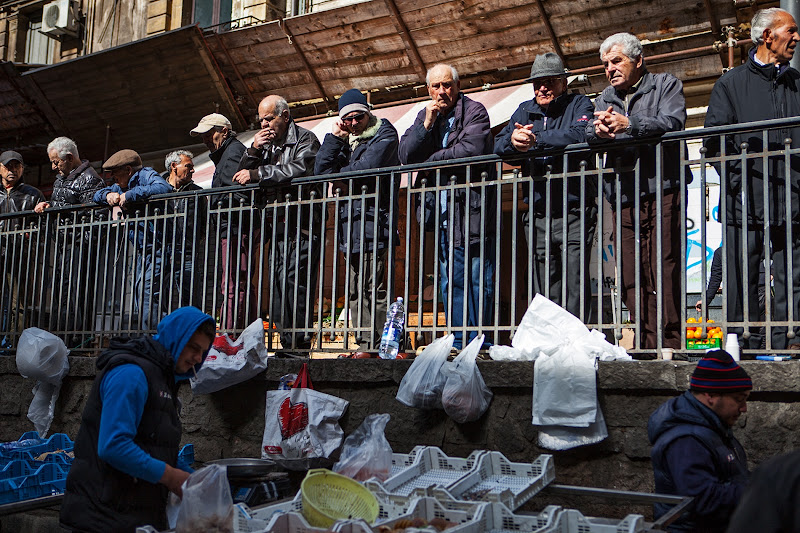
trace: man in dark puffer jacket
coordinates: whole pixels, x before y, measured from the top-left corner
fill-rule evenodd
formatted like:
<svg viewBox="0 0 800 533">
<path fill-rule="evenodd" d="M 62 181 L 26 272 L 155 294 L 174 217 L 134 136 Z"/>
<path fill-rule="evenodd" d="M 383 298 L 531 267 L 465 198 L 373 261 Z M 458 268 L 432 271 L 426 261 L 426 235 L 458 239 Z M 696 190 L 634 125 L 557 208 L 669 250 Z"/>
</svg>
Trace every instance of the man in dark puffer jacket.
<svg viewBox="0 0 800 533">
<path fill-rule="evenodd" d="M 395 220 L 389 220 L 392 213 L 396 216 L 400 174 L 378 176 L 370 175 L 343 181 L 333 181 L 334 190 L 340 189 L 342 195 L 352 197 L 352 201 L 344 200 L 339 204 L 339 226 L 337 230 L 340 250 L 349 257 L 349 306 L 351 320 L 355 328 L 363 328 L 356 332 L 360 350 L 377 349 L 387 311 L 386 276 L 386 258 L 391 233 L 395 247 L 399 242 Z M 333 124 L 332 133 L 326 135 L 316 158 L 314 174 L 331 174 L 398 166 L 398 132 L 388 120 L 380 119 L 371 113 L 365 96 L 356 89 L 349 89 L 338 101 L 339 119 Z M 367 198 L 364 203 L 358 198 L 365 186 L 367 195 L 377 195 L 377 200 Z M 363 278 L 358 275 L 363 264 Z M 374 264 L 375 279 L 371 278 Z M 371 308 L 374 301 L 374 314 Z"/>
<path fill-rule="evenodd" d="M 65 496 L 61 508 L 60 523 L 69 530 L 90 533 L 132 533 L 137 527 L 149 524 L 159 530 L 166 529 L 166 504 L 169 491 L 181 496 L 181 485 L 190 474 L 176 467 L 182 429 L 179 415 L 178 382 L 187 379 L 202 365 L 215 335 L 214 319 L 193 307 L 182 307 L 164 318 L 158 325 L 158 332 L 154 337 L 116 338 L 97 360 L 97 376 L 88 398 L 74 449 L 75 459 L 67 479 Z"/>
</svg>

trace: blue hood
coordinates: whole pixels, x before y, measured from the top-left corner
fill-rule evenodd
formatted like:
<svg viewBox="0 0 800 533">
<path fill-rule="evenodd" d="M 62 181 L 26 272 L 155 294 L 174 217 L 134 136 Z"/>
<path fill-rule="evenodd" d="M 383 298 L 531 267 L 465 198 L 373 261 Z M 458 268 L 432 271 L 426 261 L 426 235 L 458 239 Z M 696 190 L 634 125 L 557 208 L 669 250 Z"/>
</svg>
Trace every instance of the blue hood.
<svg viewBox="0 0 800 533">
<path fill-rule="evenodd" d="M 204 313 L 195 307 L 189 306 L 177 309 L 160 321 L 157 327 L 157 333 L 153 338 L 168 350 L 175 364 L 181 353 L 191 337 L 203 323 L 210 322 L 214 325 L 214 320 L 211 316 Z M 176 381 L 188 379 L 193 376 L 193 371 L 182 374 L 176 374 Z M 202 362 L 194 366 L 195 373 L 202 366 Z M 203 361 L 205 361 L 208 351 L 203 353 Z"/>
</svg>

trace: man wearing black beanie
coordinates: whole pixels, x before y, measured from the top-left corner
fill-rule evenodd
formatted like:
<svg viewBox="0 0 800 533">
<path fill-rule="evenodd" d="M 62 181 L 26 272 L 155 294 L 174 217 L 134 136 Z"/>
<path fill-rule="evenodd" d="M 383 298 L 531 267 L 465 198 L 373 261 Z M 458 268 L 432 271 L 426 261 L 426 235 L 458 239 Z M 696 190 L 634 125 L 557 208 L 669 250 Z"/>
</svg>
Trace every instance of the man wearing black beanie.
<svg viewBox="0 0 800 533">
<path fill-rule="evenodd" d="M 656 492 L 693 497 L 692 507 L 670 526 L 669 531 L 722 532 L 726 530 L 730 516 L 742 495 L 749 475 L 745 451 L 730 429 L 747 409 L 747 399 L 752 388 L 752 381 L 746 372 L 724 350 L 715 350 L 708 353 L 698 364 L 691 377 L 689 391 L 662 404 L 651 416 L 648 425 L 648 437 L 653 447 L 651 452 Z M 671 506 L 665 504 L 655 504 L 655 519 L 666 513 Z"/>
</svg>

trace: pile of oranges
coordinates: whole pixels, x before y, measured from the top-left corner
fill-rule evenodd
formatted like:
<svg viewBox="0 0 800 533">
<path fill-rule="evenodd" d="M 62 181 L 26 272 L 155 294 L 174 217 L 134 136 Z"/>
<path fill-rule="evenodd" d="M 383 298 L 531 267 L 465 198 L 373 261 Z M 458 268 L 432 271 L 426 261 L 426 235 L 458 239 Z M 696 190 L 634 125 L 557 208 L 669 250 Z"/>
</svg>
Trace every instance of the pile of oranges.
<svg viewBox="0 0 800 533">
<path fill-rule="evenodd" d="M 687 327 L 686 334 L 687 339 L 703 339 L 703 327 Z M 722 327 L 711 326 L 707 328 L 707 339 L 722 339 L 723 336 Z M 687 319 L 687 324 L 697 324 L 699 321 L 692 317 Z M 714 323 L 714 320 L 708 319 L 706 323 Z"/>
</svg>

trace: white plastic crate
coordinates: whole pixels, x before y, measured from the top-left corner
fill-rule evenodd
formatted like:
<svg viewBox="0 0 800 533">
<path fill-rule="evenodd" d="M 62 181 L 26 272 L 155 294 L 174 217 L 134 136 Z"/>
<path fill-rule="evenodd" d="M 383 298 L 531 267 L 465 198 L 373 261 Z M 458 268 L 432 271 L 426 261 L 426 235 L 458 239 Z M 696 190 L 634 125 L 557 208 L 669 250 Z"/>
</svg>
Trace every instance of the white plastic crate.
<svg viewBox="0 0 800 533">
<path fill-rule="evenodd" d="M 405 496 L 409 495 L 415 488 L 446 487 L 458 480 L 471 470 L 482 455 L 486 453 L 482 450 L 473 452 L 468 458 L 453 458 L 449 457 L 437 447 L 417 447 L 406 457 L 402 459 L 402 454 L 393 454 L 393 464 L 402 464 L 402 468 L 381 484 L 389 492 Z"/>
<path fill-rule="evenodd" d="M 527 532 L 538 532 L 553 526 L 562 507 L 552 505 L 547 507 L 541 512 L 535 515 L 516 515 L 502 503 L 485 504 L 476 519 L 478 526 L 477 533 L 510 533 L 522 531 Z"/>
<path fill-rule="evenodd" d="M 501 452 L 486 452 L 480 456 L 474 468 L 467 474 L 447 487 L 448 492 L 458 499 L 472 501 L 501 502 L 513 511 L 529 500 L 555 478 L 553 456 L 546 454 L 541 455 L 531 463 L 516 463 L 509 461 Z"/>
<path fill-rule="evenodd" d="M 310 526 L 305 518 L 299 513 L 292 512 L 288 513 L 278 513 L 273 515 L 263 532 L 264 533 L 327 533 L 332 531 L 338 533 L 373 533 L 371 528 L 364 521 L 353 521 L 339 522 L 331 528 L 321 528 Z"/>
<path fill-rule="evenodd" d="M 578 511 L 572 509 L 568 509 L 560 512 L 556 518 L 554 525 L 550 527 L 545 528 L 535 533 L 637 533 L 646 530 L 644 517 L 642 515 L 630 514 L 620 521 L 598 518 L 588 518 Z"/>
<path fill-rule="evenodd" d="M 476 525 L 476 517 L 484 506 L 480 505 L 474 505 L 466 510 L 448 509 L 439 501 L 433 497 L 423 497 L 421 498 L 415 498 L 412 505 L 406 514 L 383 523 L 381 526 L 387 526 L 390 528 L 402 521 L 422 518 L 427 523 L 436 518 L 445 520 L 455 525 L 448 528 L 448 533 L 468 533 L 477 532 Z"/>
</svg>

